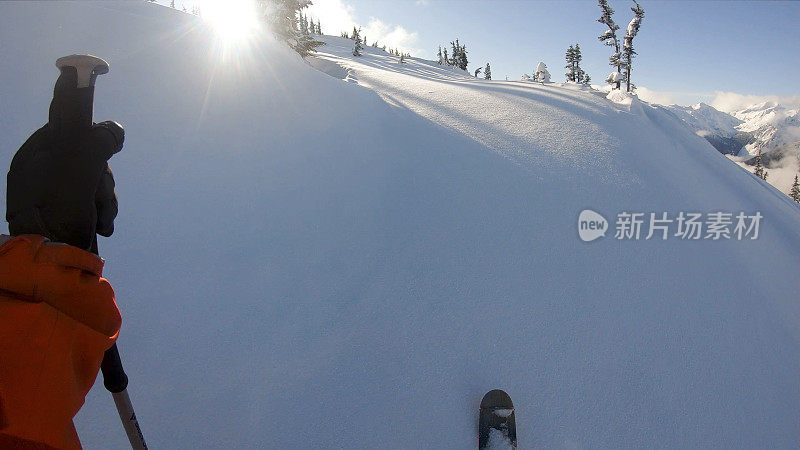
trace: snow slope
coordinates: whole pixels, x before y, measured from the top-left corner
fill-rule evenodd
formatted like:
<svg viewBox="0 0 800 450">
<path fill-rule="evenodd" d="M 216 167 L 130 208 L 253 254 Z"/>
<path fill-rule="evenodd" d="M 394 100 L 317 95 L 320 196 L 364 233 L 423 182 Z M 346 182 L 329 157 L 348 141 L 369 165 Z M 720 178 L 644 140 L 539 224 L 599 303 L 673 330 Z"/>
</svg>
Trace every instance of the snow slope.
<svg viewBox="0 0 800 450">
<path fill-rule="evenodd" d="M 678 114 L 680 118 L 686 122 L 693 128 L 699 132 L 703 132 L 707 134 L 716 134 L 725 137 L 734 137 L 739 131 L 735 128 L 742 123 L 742 121 L 726 113 L 719 111 L 712 107 L 702 102 L 691 106 L 670 105 L 665 108 Z"/>
<path fill-rule="evenodd" d="M 112 71 L 98 80 L 95 117 L 122 121 L 128 134 L 125 149 L 112 160 L 121 206 L 116 235 L 99 243 L 125 319 L 119 345 L 131 380 L 130 391 L 151 448 L 474 448 L 478 402 L 485 391 L 502 387 L 515 400 L 520 448 L 719 447 L 793 447 L 800 438 L 800 332 L 799 327 L 800 211 L 786 196 L 732 164 L 665 110 L 638 102 L 620 106 L 590 91 L 524 82 L 485 82 L 410 57 L 406 66 L 370 47 L 363 58 L 352 58 L 346 41 L 331 37 L 312 67 L 266 36 L 244 48 L 224 50 L 195 19 L 158 6 L 135 2 L 0 2 L 3 82 L 0 91 L 7 114 L 0 115 L 0 162 L 5 166 L 27 135 L 44 121 L 56 72 L 52 61 L 65 54 L 87 51 L 109 59 Z M 588 207 L 612 220 L 617 212 L 758 211 L 765 217 L 756 241 L 614 240 L 612 234 L 588 245 L 577 238 L 576 217 Z M 75 423 L 87 449 L 125 448 L 126 442 L 110 397 L 98 381 Z"/>
</svg>

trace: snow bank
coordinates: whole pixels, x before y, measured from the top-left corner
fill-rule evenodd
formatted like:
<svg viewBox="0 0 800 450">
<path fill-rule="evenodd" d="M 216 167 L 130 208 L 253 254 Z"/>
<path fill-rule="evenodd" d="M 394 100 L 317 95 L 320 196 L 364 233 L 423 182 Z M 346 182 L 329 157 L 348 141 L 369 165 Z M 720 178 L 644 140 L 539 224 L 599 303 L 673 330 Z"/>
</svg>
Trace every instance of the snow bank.
<svg viewBox="0 0 800 450">
<path fill-rule="evenodd" d="M 348 56 L 352 48 L 331 38 L 320 57 L 345 68 L 318 71 L 267 37 L 251 43 L 248 51 L 222 47 L 196 19 L 158 6 L 136 2 L 4 2 L 0 4 L 0 39 L 4 44 L 0 96 L 9 112 L 0 116 L 0 162 L 7 166 L 15 149 L 45 120 L 56 72 L 52 61 L 68 53 L 89 52 L 108 58 L 112 71 L 97 82 L 96 118 L 120 120 L 127 128 L 126 148 L 112 159 L 121 206 L 116 235 L 99 243 L 125 319 L 119 343 L 131 381 L 130 390 L 144 432 L 153 448 L 475 448 L 477 403 L 487 390 L 502 387 L 515 401 L 520 447 L 793 447 L 798 442 L 800 343 L 799 327 L 800 212 L 786 197 L 727 161 L 671 114 L 644 104 L 641 115 L 593 93 L 534 83 L 484 81 L 410 57 L 407 65 L 367 47 L 363 58 Z M 764 218 L 757 241 L 615 240 L 612 234 L 588 244 L 578 238 L 576 217 L 589 207 L 613 222 L 618 212 L 760 211 Z M 127 447 L 111 398 L 97 383 L 75 423 L 87 449 Z"/>
</svg>

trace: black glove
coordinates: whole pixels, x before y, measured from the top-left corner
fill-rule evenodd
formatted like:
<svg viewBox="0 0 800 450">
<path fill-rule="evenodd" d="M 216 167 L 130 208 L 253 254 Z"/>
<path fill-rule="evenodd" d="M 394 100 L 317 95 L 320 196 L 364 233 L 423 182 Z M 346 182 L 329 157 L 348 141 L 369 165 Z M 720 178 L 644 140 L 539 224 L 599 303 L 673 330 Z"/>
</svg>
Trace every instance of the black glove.
<svg viewBox="0 0 800 450">
<path fill-rule="evenodd" d="M 50 109 L 49 122 L 34 133 L 22 146 L 13 158 L 7 179 L 7 219 L 11 235 L 36 234 L 89 251 L 96 251 L 96 234 L 111 236 L 118 207 L 113 176 L 107 162 L 112 155 L 121 150 L 124 139 L 124 131 L 120 125 L 112 121 L 91 124 L 93 87 L 77 88 L 75 71 L 65 70 L 57 81 Z"/>
</svg>

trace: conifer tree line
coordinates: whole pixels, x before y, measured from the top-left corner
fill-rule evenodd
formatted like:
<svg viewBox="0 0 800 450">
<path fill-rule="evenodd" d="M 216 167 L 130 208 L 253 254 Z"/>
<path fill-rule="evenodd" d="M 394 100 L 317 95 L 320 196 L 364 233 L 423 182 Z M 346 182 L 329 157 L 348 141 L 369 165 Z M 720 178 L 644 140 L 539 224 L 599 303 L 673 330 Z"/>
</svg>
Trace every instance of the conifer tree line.
<svg viewBox="0 0 800 450">
<path fill-rule="evenodd" d="M 441 46 L 439 46 L 438 57 L 437 63 L 440 65 L 446 65 L 459 68 L 467 71 L 468 61 L 466 46 L 460 43 L 458 38 L 454 41 L 451 41 L 451 52 L 449 56 L 446 47 L 443 51 Z"/>
<path fill-rule="evenodd" d="M 303 34 L 310 35 L 322 35 L 322 31 L 321 26 L 319 19 L 315 22 L 310 16 L 303 15 L 302 10 L 299 14 L 299 18 L 298 25 L 299 29 Z"/>
<path fill-rule="evenodd" d="M 313 35 L 319 35 L 322 31 L 318 20 L 315 25 L 312 20 L 303 15 L 302 11 L 312 4 L 312 0 L 257 0 L 257 4 L 261 12 L 261 19 L 268 23 L 273 33 L 303 57 L 316 52 L 316 48 L 325 43 L 314 39 Z"/>
<path fill-rule="evenodd" d="M 354 27 L 352 32 L 343 31 L 340 33 L 340 37 L 353 40 L 354 41 L 354 49 L 353 56 L 361 56 L 361 50 L 368 45 L 366 36 L 362 36 L 360 27 Z M 405 58 L 411 57 L 411 52 L 403 52 L 395 48 L 389 48 L 388 50 L 386 45 L 380 46 L 377 40 L 370 45 L 375 48 L 379 48 L 393 56 L 397 56 L 400 58 L 400 62 L 405 62 Z M 356 54 L 356 47 L 358 47 L 358 54 Z"/>
</svg>

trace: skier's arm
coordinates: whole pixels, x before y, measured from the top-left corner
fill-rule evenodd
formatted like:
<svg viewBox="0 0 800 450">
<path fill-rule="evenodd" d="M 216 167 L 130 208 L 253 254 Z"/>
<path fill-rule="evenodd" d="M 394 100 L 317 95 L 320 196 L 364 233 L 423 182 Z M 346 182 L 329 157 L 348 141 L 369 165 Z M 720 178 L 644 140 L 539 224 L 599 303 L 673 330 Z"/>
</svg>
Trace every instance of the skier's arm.
<svg viewBox="0 0 800 450">
<path fill-rule="evenodd" d="M 120 317 L 111 287 L 101 274 L 103 262 L 96 254 L 96 233 L 107 237 L 113 233 L 117 207 L 113 176 L 106 161 L 123 146 L 123 128 L 114 122 L 91 124 L 91 117 L 77 117 L 71 105 L 91 104 L 93 88 L 77 88 L 74 72 L 63 71 L 56 85 L 48 123 L 29 138 L 13 158 L 7 179 L 7 217 L 12 238 L 0 246 L 0 448 L 80 448 L 72 421 L 97 376 L 104 352 L 113 345 L 120 327 Z"/>
</svg>

